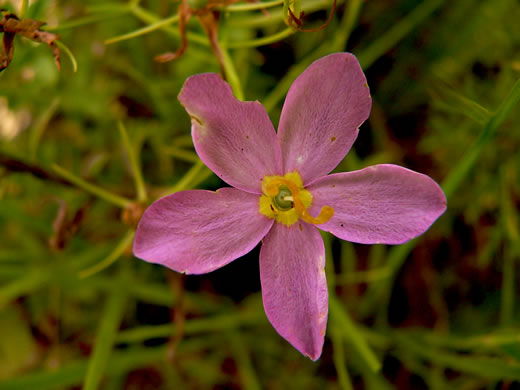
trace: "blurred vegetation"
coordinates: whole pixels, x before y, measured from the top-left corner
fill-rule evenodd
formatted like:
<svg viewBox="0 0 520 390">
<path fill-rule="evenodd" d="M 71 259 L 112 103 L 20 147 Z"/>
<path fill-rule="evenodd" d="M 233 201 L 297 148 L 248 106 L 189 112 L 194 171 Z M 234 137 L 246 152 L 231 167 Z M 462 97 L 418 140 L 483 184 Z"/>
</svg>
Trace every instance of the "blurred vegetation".
<svg viewBox="0 0 520 390">
<path fill-rule="evenodd" d="M 48 46 L 15 36 L 13 60 L 0 75 L 0 331 L 0 389 L 326 389 L 520 389 L 519 240 L 520 173 L 520 84 L 520 4 L 514 0 L 370 0 L 340 0 L 328 26 L 316 32 L 297 31 L 322 27 L 331 13 L 331 0 L 296 0 L 289 5 L 297 17 L 301 6 L 303 18 L 292 18 L 283 2 L 186 1 L 183 5 L 169 1 L 36 0 L 29 3 L 0 1 L 0 6 L 19 16 L 48 23 L 42 29 L 60 35 L 61 73 Z M 189 118 L 175 97 L 189 74 L 223 71 L 238 97 L 263 102 L 276 124 L 285 95 L 292 81 L 314 60 L 333 51 L 353 51 L 366 72 L 374 103 L 370 119 L 364 124 L 354 148 L 336 170 L 351 170 L 378 163 L 394 163 L 425 173 L 441 183 L 448 197 L 448 211 L 421 237 L 403 246 L 367 246 L 342 242 L 326 234 L 327 272 L 331 295 L 329 323 L 323 355 L 316 364 L 298 353 L 272 329 L 263 312 L 258 271 L 258 250 L 211 274 L 185 277 L 131 257 L 134 226 L 144 207 L 159 196 L 188 188 L 216 189 L 223 185 L 199 160 L 192 147 Z M 181 48 L 179 20 L 190 15 L 176 13 L 191 10 L 184 53 L 171 62 L 157 63 L 155 56 Z M 216 33 L 220 60 L 210 39 Z"/>
</svg>

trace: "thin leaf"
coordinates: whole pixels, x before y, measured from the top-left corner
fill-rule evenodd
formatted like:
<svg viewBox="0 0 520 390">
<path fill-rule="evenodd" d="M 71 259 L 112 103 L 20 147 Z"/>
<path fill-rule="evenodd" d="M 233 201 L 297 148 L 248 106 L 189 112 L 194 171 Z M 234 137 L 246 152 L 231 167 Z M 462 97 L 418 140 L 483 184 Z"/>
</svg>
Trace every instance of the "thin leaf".
<svg viewBox="0 0 520 390">
<path fill-rule="evenodd" d="M 96 337 L 94 350 L 90 358 L 84 383 L 83 390 L 98 390 L 102 377 L 107 370 L 114 343 L 116 338 L 117 332 L 120 325 L 124 309 L 126 299 L 126 295 L 123 290 L 115 288 L 109 297 L 102 315 L 100 325 Z"/>
</svg>

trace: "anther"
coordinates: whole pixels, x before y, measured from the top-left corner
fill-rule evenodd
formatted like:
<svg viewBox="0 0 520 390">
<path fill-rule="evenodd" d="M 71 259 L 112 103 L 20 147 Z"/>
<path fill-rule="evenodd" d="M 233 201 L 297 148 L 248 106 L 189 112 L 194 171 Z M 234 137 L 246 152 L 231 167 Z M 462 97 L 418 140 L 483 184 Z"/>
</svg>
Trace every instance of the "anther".
<svg viewBox="0 0 520 390">
<path fill-rule="evenodd" d="M 307 209 L 298 196 L 300 190 L 292 181 L 282 178 L 276 178 L 267 185 L 265 189 L 267 195 L 273 198 L 274 202 L 283 209 L 287 209 L 288 203 L 290 202 L 290 208 L 294 207 L 302 219 L 306 222 L 313 224 L 322 224 L 327 222 L 332 218 L 334 211 L 332 207 L 328 206 L 323 206 L 320 211 L 317 217 L 310 215 Z M 283 191 L 283 197 L 279 196 Z M 281 200 L 284 204 L 279 204 Z M 290 195 L 286 193 L 290 191 Z"/>
<path fill-rule="evenodd" d="M 320 211 L 319 215 L 317 217 L 313 217 L 308 213 L 306 209 L 305 209 L 303 214 L 301 216 L 302 219 L 306 222 L 313 224 L 322 224 L 327 222 L 331 219 L 334 214 L 334 210 L 332 207 L 328 206 L 323 206 Z"/>
</svg>

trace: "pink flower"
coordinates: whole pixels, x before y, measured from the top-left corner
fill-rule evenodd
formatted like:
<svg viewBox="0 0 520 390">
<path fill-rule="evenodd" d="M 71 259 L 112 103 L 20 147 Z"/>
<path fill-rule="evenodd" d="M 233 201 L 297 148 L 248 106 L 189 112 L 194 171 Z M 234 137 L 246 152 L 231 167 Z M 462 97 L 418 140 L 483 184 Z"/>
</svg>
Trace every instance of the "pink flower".
<svg viewBox="0 0 520 390">
<path fill-rule="evenodd" d="M 360 126 L 369 116 L 371 99 L 365 77 L 356 58 L 349 53 L 336 53 L 317 60 L 300 75 L 290 88 L 281 115 L 278 133 L 260 102 L 243 102 L 235 99 L 229 86 L 216 74 L 199 74 L 187 79 L 178 97 L 192 119 L 192 135 L 196 150 L 202 161 L 223 180 L 235 188 L 223 188 L 215 192 L 200 190 L 184 191 L 159 199 L 146 210 L 139 224 L 134 243 L 134 252 L 137 257 L 153 263 L 159 263 L 179 272 L 194 274 L 211 272 L 247 253 L 263 240 L 260 255 L 260 272 L 264 310 L 273 327 L 299 351 L 314 360 L 319 358 L 323 346 L 328 310 L 324 244 L 316 226 L 342 239 L 359 243 L 401 244 L 421 234 L 446 210 L 446 199 L 440 187 L 428 176 L 394 165 L 376 165 L 357 171 L 327 175 L 347 154 L 357 136 Z"/>
</svg>

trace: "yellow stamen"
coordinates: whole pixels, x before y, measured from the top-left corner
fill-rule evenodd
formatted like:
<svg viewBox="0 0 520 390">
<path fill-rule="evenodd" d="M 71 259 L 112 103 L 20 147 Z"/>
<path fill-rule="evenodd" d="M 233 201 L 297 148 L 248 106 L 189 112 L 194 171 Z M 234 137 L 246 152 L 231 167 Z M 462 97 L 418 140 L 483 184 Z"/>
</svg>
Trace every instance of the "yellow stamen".
<svg viewBox="0 0 520 390">
<path fill-rule="evenodd" d="M 308 209 L 312 201 L 312 196 L 309 191 L 303 188 L 303 184 L 300 175 L 296 172 L 287 173 L 284 177 L 278 176 L 265 176 L 262 187 L 265 195 L 262 195 L 260 199 L 260 212 L 265 215 L 278 221 L 288 226 L 292 225 L 300 218 L 307 223 L 316 224 L 322 224 L 330 220 L 335 212 L 331 206 L 323 206 L 320 211 L 317 217 L 310 216 Z M 291 202 L 290 206 L 281 205 L 280 199 L 286 202 Z M 290 194 L 284 194 L 290 191 Z"/>
</svg>

